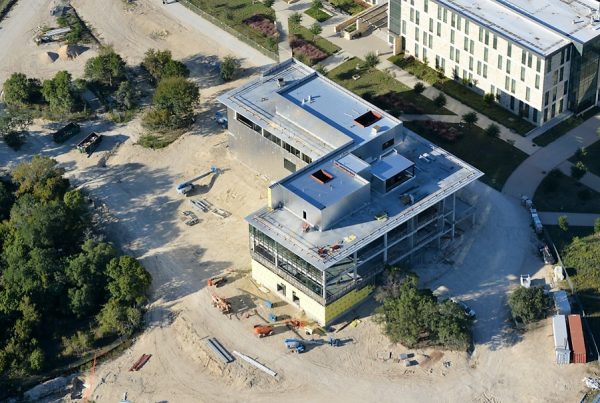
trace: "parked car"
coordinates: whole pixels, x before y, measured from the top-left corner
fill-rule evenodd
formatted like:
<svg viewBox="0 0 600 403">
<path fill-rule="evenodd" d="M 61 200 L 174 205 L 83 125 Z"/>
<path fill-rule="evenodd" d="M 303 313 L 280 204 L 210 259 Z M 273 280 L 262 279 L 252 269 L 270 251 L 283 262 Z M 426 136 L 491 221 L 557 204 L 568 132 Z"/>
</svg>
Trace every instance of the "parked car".
<svg viewBox="0 0 600 403">
<path fill-rule="evenodd" d="M 465 303 L 459 300 L 453 299 L 452 300 L 452 301 L 459 305 L 462 308 L 466 315 L 472 318 L 473 318 L 476 316 L 476 312 Z"/>
</svg>

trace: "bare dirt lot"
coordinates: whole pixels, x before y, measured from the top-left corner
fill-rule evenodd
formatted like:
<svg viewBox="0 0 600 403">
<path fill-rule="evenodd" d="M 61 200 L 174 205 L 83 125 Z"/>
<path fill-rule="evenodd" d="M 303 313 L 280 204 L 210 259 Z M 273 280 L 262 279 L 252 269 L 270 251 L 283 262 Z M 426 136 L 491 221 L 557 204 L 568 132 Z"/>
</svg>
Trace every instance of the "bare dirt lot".
<svg viewBox="0 0 600 403">
<path fill-rule="evenodd" d="M 249 263 L 247 229 L 243 217 L 266 203 L 266 182 L 233 159 L 228 151 L 226 134 L 211 120 L 216 94 L 239 84 L 220 85 L 210 63 L 198 63 L 192 76 L 203 83 L 202 105 L 194 130 L 163 150 L 151 151 L 134 144 L 142 132 L 137 119 L 126 125 L 115 125 L 102 119 L 85 124 L 83 132 L 62 146 L 54 145 L 47 134 L 53 126 L 39 121 L 23 150 L 14 153 L 0 142 L 0 163 L 6 167 L 40 152 L 54 157 L 65 167 L 74 184 L 82 186 L 107 213 L 106 230 L 123 249 L 137 256 L 153 276 L 152 296 L 146 320 L 147 328 L 121 357 L 97 366 L 90 398 L 98 402 L 117 402 L 126 391 L 131 402 L 327 401 L 393 401 L 562 402 L 579 400 L 585 390 L 581 380 L 593 364 L 558 367 L 554 362 L 552 335 L 548 321 L 524 335 L 509 330 L 505 295 L 521 273 L 544 275 L 542 263 L 537 257 L 525 210 L 513 201 L 479 182 L 470 190 L 479 203 L 475 226 L 466 230 L 447 250 L 445 265 L 440 254 L 430 253 L 415 266 L 425 285 L 464 300 L 477 311 L 474 354 L 407 349 L 390 343 L 381 333 L 379 326 L 373 321 L 373 304 L 365 304 L 358 312 L 361 322 L 334 335 L 344 341 L 343 347 L 313 346 L 300 356 L 286 352 L 283 339 L 296 336 L 284 326 L 276 326 L 275 335 L 258 340 L 251 331 L 268 313 L 261 300 L 278 298 L 262 292 L 248 278 Z M 133 11 L 124 11 L 121 0 L 91 1 L 78 0 L 73 2 L 84 19 L 89 21 L 101 39 L 112 44 L 131 64 L 139 61 L 147 47 L 171 48 L 175 57 L 209 59 L 232 51 L 180 24 L 153 1 L 140 1 Z M 10 60 L 0 57 L 0 80 L 19 67 L 29 68 L 28 73 L 39 76 L 38 67 L 27 63 L 28 48 L 16 49 L 4 35 L 19 39 L 28 28 L 14 22 L 17 17 L 34 24 L 46 14 L 47 1 L 31 0 L 41 8 L 34 12 L 20 2 L 0 28 L 0 56 L 15 51 Z M 189 228 L 180 221 L 181 211 L 191 210 L 188 200 L 175 192 L 175 185 L 204 172 L 214 165 L 222 169 L 221 175 L 203 177 L 196 195 L 231 213 L 229 218 L 198 212 L 200 223 Z M 238 359 L 227 365 L 220 363 L 206 345 L 206 337 L 216 337 L 230 352 L 234 350 L 250 355 L 279 373 L 274 379 Z M 98 150 L 90 158 L 73 150 L 73 145 L 93 129 L 106 135 Z M 231 299 L 235 315 L 225 316 L 210 304 L 211 291 Z M 205 284 L 209 277 L 228 272 L 226 286 L 210 291 Z M 139 372 L 128 372 L 130 366 L 143 352 L 153 356 Z M 418 365 L 407 367 L 396 359 L 400 353 L 413 353 Z M 163 40 L 149 38 L 156 29 L 170 31 Z M 289 306 L 279 305 L 275 312 L 298 315 Z"/>
</svg>

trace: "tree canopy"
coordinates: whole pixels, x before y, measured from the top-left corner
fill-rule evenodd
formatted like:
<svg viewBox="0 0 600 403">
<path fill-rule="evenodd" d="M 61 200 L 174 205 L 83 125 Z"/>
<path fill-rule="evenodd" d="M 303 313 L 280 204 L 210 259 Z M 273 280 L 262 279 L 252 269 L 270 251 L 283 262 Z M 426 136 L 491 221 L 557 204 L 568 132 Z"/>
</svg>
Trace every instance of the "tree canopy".
<svg viewBox="0 0 600 403">
<path fill-rule="evenodd" d="M 38 200 L 45 201 L 61 199 L 69 187 L 69 180 L 63 177 L 64 169 L 57 167 L 57 161 L 48 157 L 37 155 L 28 162 L 23 162 L 16 166 L 12 173 L 12 179 L 18 185 L 16 194 L 21 195 L 28 193 L 32 194 Z"/>
<path fill-rule="evenodd" d="M 513 291 L 509 298 L 509 305 L 511 309 L 513 317 L 522 319 L 521 320 L 525 323 L 533 322 L 544 318 L 548 309 L 549 297 L 544 294 L 544 289 L 540 286 L 527 288 L 520 287 Z"/>
<path fill-rule="evenodd" d="M 417 288 L 417 277 L 409 274 L 399 286 L 384 299 L 381 309 L 381 319 L 384 325 L 384 331 L 393 342 L 399 342 L 410 348 L 420 345 L 436 345 L 451 349 L 466 349 L 470 341 L 470 320 L 459 305 L 449 300 L 444 301 L 440 303 L 430 290 Z"/>
<path fill-rule="evenodd" d="M 145 54 L 145 56 L 142 62 L 142 66 L 152 77 L 157 84 L 161 79 L 171 77 L 189 77 L 189 69 L 181 62 L 173 59 L 170 50 L 164 50 L 162 51 L 153 49 L 149 49 Z"/>
<path fill-rule="evenodd" d="M 190 125 L 193 119 L 194 109 L 199 100 L 199 90 L 196 84 L 182 77 L 177 76 L 165 78 L 160 81 L 153 97 L 153 109 L 147 113 L 143 122 L 145 126 L 151 129 L 180 128 Z"/>
<path fill-rule="evenodd" d="M 4 99 L 7 105 L 21 107 L 37 102 L 41 96 L 41 82 L 37 79 L 28 78 L 24 73 L 14 73 L 3 83 Z"/>
<path fill-rule="evenodd" d="M 116 53 L 112 47 L 107 47 L 105 46 L 100 49 L 99 55 L 87 61 L 85 67 L 85 77 L 89 79 L 111 87 L 113 87 L 125 78 L 125 63 L 121 56 Z"/>
<path fill-rule="evenodd" d="M 53 112 L 65 114 L 71 112 L 75 109 L 76 99 L 74 94 L 71 74 L 66 71 L 58 71 L 53 79 L 45 80 L 42 85 L 42 94 L 44 98 L 49 104 L 50 108 Z"/>
</svg>

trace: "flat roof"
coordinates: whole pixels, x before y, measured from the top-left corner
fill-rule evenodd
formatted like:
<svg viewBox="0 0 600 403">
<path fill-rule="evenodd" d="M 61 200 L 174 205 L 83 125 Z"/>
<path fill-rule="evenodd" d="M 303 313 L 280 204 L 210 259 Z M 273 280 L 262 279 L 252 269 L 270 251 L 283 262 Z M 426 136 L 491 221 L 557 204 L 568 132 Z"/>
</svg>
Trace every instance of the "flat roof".
<svg viewBox="0 0 600 403">
<path fill-rule="evenodd" d="M 483 173 L 404 127 L 404 139 L 393 147 L 403 158 L 415 163 L 416 174 L 414 179 L 398 187 L 385 195 L 373 194 L 368 204 L 356 210 L 335 224 L 333 228 L 327 230 L 306 232 L 302 229 L 304 221 L 285 208 L 270 209 L 264 208 L 246 217 L 248 222 L 271 238 L 320 270 L 324 270 L 360 249 L 380 236 L 479 178 Z M 316 163 L 303 168 L 288 179 L 295 180 L 295 175 L 304 178 L 323 165 Z M 324 256 L 318 254 L 319 249 L 334 245 L 342 246 Z M 413 196 L 414 204 L 404 204 L 399 197 L 405 193 Z M 374 216 L 387 215 L 387 219 L 379 220 Z M 335 156 L 325 163 L 335 161 Z M 427 158 L 419 158 L 426 153 Z M 282 181 L 272 186 L 282 185 Z"/>
<path fill-rule="evenodd" d="M 414 163 L 401 155 L 397 151 L 393 150 L 394 151 L 384 155 L 377 161 L 373 163 L 372 166 L 371 173 L 376 177 L 384 181 L 405 170 L 414 165 Z"/>
<path fill-rule="evenodd" d="M 586 43 L 600 34 L 600 14 L 596 14 L 599 7 L 599 2 L 592 0 L 496 0 L 500 3 L 552 30 L 579 43 Z"/>
<path fill-rule="evenodd" d="M 505 0 L 435 0 L 443 5 L 502 35 L 523 47 L 542 55 L 548 55 L 567 45 L 569 41 L 547 24 L 541 24 L 537 18 L 532 18 L 531 14 L 518 11 Z M 538 0 L 534 2 L 529 0 L 512 0 L 513 3 L 518 2 L 540 4 L 545 4 L 552 8 L 559 4 L 565 4 L 560 0 Z"/>
<path fill-rule="evenodd" d="M 294 176 L 286 182 L 285 187 L 313 205 L 317 208 L 321 210 L 354 193 L 365 186 L 370 185 L 367 180 L 357 175 L 352 175 L 346 171 L 340 168 L 330 159 L 318 164 L 310 165 L 310 170 L 307 170 L 305 174 Z M 312 175 L 319 171 L 324 171 L 332 177 L 327 182 L 321 182 Z"/>
</svg>

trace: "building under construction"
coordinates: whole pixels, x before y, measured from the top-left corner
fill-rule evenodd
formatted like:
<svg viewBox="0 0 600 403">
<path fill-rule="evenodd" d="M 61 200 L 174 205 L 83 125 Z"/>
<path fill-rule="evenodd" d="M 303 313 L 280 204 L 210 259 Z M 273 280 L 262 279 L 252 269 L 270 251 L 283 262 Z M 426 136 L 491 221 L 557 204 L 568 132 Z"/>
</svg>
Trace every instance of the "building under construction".
<svg viewBox="0 0 600 403">
<path fill-rule="evenodd" d="M 230 149 L 240 161 L 276 182 L 268 187 L 268 206 L 248 216 L 252 274 L 255 280 L 303 310 L 322 325 L 328 324 L 366 298 L 373 288 L 376 276 L 381 273 L 385 265 L 403 261 L 425 246 L 454 236 L 456 225 L 473 214 L 474 208 L 457 197 L 457 192 L 481 176 L 481 172 L 409 130 L 397 119 L 329 80 L 312 69 L 294 60 L 288 60 L 264 72 L 261 77 L 221 96 L 220 101 L 228 108 Z"/>
</svg>

